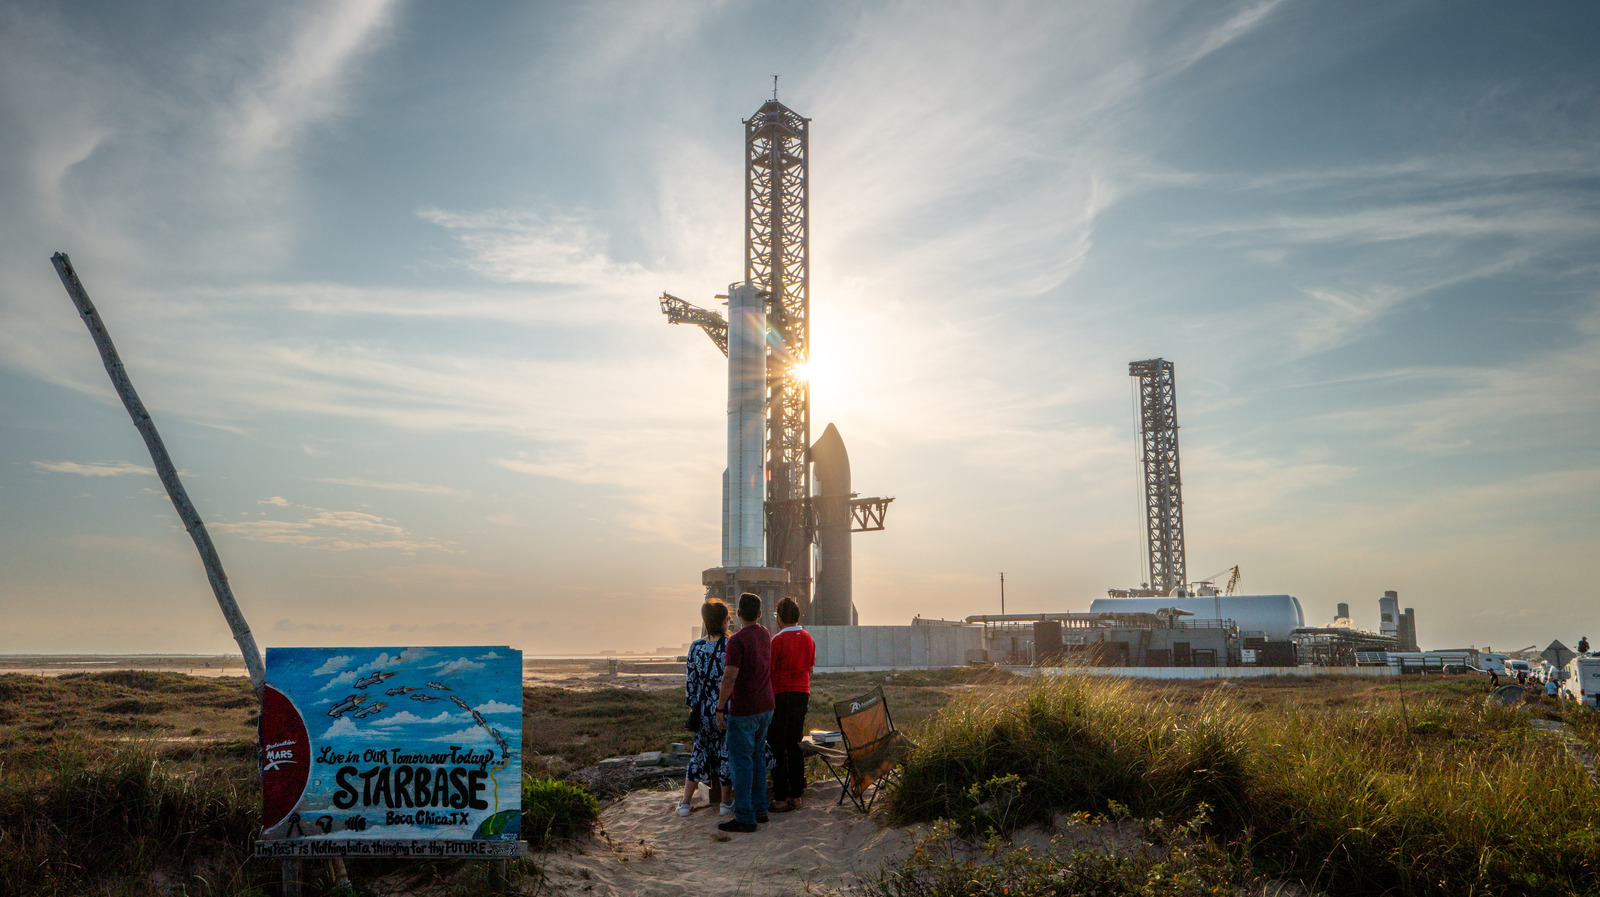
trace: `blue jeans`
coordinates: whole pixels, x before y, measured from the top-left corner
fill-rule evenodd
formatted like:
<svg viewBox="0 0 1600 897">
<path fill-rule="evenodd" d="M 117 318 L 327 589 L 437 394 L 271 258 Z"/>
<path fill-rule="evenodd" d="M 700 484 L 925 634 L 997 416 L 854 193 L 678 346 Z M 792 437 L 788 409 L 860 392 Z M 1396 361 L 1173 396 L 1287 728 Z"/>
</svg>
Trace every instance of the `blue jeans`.
<svg viewBox="0 0 1600 897">
<path fill-rule="evenodd" d="M 766 743 L 773 712 L 769 710 L 752 715 L 727 717 L 727 727 L 725 741 L 732 780 L 735 818 L 740 822 L 755 823 L 757 818 L 768 816 L 766 753 Z"/>
</svg>

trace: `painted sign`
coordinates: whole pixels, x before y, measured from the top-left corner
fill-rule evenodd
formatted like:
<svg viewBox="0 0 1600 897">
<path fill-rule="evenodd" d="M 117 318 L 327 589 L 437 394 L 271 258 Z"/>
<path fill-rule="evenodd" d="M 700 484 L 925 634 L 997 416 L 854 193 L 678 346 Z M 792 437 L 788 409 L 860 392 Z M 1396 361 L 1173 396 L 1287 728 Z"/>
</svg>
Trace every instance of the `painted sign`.
<svg viewBox="0 0 1600 897">
<path fill-rule="evenodd" d="M 330 648 L 268 648 L 259 732 L 264 834 L 256 849 L 257 856 L 288 858 L 335 856 L 503 857 L 526 853 L 526 843 L 520 840 L 522 676 L 521 652 L 504 646 L 478 647 Z"/>
</svg>

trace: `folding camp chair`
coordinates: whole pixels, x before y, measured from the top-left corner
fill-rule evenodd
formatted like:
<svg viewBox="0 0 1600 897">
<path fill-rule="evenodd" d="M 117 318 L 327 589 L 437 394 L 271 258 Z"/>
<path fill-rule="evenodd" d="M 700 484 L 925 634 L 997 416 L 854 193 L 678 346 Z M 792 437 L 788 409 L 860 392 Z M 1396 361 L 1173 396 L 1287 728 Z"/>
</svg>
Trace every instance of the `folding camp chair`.
<svg viewBox="0 0 1600 897">
<path fill-rule="evenodd" d="M 881 785 L 893 777 L 900 762 L 913 745 L 895 728 L 881 686 L 866 694 L 833 705 L 845 749 L 840 750 L 813 744 L 805 746 L 805 752 L 820 757 L 841 785 L 840 805 L 848 795 L 861 812 L 869 812 Z"/>
</svg>

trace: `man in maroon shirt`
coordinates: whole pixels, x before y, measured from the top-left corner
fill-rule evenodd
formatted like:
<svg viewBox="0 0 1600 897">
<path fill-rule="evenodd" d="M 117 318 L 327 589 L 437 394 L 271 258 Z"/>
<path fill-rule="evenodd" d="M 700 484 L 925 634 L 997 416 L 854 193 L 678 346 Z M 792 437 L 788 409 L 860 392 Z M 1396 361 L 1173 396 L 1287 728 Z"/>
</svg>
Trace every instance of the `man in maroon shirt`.
<svg viewBox="0 0 1600 897">
<path fill-rule="evenodd" d="M 740 595 L 738 607 L 741 627 L 727 642 L 724 671 L 717 706 L 717 722 L 726 729 L 725 741 L 733 786 L 735 819 L 719 824 L 718 829 L 730 832 L 755 832 L 759 823 L 768 822 L 768 806 L 765 756 L 767 736 L 775 707 L 771 681 L 771 633 L 759 623 L 762 608 L 761 597 L 750 593 Z"/>
<path fill-rule="evenodd" d="M 775 799 L 784 802 L 771 808 L 774 813 L 799 809 L 806 782 L 804 772 L 805 759 L 800 746 L 809 700 L 809 681 L 815 658 L 815 640 L 799 626 L 799 605 L 791 598 L 785 597 L 778 602 L 777 616 L 782 628 L 772 639 L 772 687 L 774 692 L 775 708 L 768 739 L 776 761 L 773 777 Z"/>
</svg>

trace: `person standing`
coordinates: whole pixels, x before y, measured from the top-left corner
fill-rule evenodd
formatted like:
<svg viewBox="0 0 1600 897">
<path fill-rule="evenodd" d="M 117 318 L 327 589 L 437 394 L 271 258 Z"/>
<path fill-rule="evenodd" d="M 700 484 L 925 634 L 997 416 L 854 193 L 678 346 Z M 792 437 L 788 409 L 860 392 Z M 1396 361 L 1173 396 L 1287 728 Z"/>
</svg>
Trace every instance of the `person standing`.
<svg viewBox="0 0 1600 897">
<path fill-rule="evenodd" d="M 717 720 L 724 730 L 734 794 L 734 818 L 718 825 L 719 830 L 730 832 L 755 832 L 758 824 L 768 822 L 768 806 L 766 774 L 767 734 L 773 715 L 774 701 L 771 680 L 771 633 L 759 623 L 762 607 L 760 596 L 744 592 L 737 605 L 742 627 L 727 641 L 725 665 L 717 707 Z"/>
<path fill-rule="evenodd" d="M 731 787 L 723 733 L 716 720 L 719 689 L 724 670 L 728 608 L 721 601 L 706 601 L 701 611 L 706 635 L 692 644 L 688 653 L 686 673 L 686 705 L 699 713 L 699 726 L 695 733 L 693 750 L 687 767 L 684 795 L 677 808 L 678 816 L 689 816 L 693 797 L 701 782 L 708 785 L 712 802 L 720 804 L 719 815 L 732 815 Z"/>
<path fill-rule="evenodd" d="M 1590 644 L 1586 635 L 1580 638 L 1577 644 L 1577 653 L 1581 655 L 1585 655 L 1589 653 Z"/>
<path fill-rule="evenodd" d="M 777 617 L 782 627 L 772 640 L 772 684 L 775 706 L 768 742 L 775 757 L 773 777 L 775 799 L 783 803 L 771 807 L 772 812 L 785 812 L 800 809 L 805 788 L 805 759 L 800 747 L 809 701 L 809 682 L 815 659 L 814 639 L 799 624 L 799 605 L 791 598 L 785 597 L 777 605 Z"/>
</svg>

